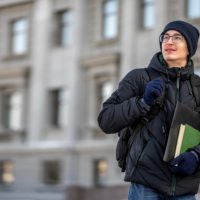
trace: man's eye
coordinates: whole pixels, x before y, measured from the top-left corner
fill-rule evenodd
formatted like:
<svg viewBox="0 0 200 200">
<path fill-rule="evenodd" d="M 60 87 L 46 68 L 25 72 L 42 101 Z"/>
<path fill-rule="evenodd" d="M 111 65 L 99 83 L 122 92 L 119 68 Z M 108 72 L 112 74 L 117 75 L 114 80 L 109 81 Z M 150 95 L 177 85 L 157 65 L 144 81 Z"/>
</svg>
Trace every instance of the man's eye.
<svg viewBox="0 0 200 200">
<path fill-rule="evenodd" d="M 164 37 L 163 35 L 163 40 L 168 40 L 169 38 L 169 36 L 165 35 Z"/>
<path fill-rule="evenodd" d="M 178 41 L 182 39 L 181 36 L 174 36 L 174 39 Z"/>
</svg>

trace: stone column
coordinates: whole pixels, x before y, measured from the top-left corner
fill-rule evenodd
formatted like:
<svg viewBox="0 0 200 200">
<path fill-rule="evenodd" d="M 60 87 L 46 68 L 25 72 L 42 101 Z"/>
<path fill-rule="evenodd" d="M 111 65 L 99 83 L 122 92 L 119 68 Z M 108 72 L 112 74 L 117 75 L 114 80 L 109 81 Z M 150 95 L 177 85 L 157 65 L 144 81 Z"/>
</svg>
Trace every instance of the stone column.
<svg viewBox="0 0 200 200">
<path fill-rule="evenodd" d="M 122 56 L 120 74 L 120 79 L 137 63 L 136 59 L 137 55 L 137 44 L 136 31 L 138 24 L 138 18 L 136 17 L 138 13 L 137 12 L 137 2 L 139 1 L 125 0 L 122 3 L 122 15 L 123 13 L 121 24 L 122 24 L 121 31 L 122 29 L 121 39 L 122 43 L 121 48 Z"/>
<path fill-rule="evenodd" d="M 73 67 L 72 65 L 70 69 L 69 92 L 70 101 L 69 112 L 69 125 L 67 131 L 66 140 L 70 142 L 72 144 L 74 140 L 76 140 L 81 131 L 81 122 L 82 108 L 81 103 L 83 99 L 82 92 L 82 75 L 81 62 L 81 57 L 84 52 L 82 42 L 83 44 L 84 38 L 84 23 L 86 12 L 86 8 L 87 4 L 86 1 L 79 0 L 76 1 L 74 1 L 73 18 L 73 39 L 72 43 L 74 44 L 70 47 L 72 47 L 73 55 Z"/>
<path fill-rule="evenodd" d="M 40 139 L 40 135 L 44 132 L 46 121 L 45 123 L 46 117 L 45 115 L 46 111 L 46 101 L 47 93 L 46 88 L 47 80 L 46 75 L 48 72 L 48 56 L 50 49 L 50 40 L 52 36 L 51 31 L 51 25 L 52 21 L 51 17 L 52 1 L 50 0 L 35 0 L 34 2 L 33 17 L 32 21 L 31 48 L 31 58 L 32 64 L 30 72 L 30 91 L 29 104 L 28 135 L 28 142 L 34 142 Z"/>
</svg>

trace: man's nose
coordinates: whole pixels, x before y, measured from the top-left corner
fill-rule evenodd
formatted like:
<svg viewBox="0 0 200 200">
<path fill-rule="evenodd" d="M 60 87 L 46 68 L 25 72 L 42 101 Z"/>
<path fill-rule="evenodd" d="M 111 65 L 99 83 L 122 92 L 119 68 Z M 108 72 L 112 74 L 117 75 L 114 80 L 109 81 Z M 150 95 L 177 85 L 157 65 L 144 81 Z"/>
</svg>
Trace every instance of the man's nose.
<svg viewBox="0 0 200 200">
<path fill-rule="evenodd" d="M 169 41 L 168 39 L 167 43 L 175 43 L 173 41 L 173 37 L 169 37 Z"/>
</svg>

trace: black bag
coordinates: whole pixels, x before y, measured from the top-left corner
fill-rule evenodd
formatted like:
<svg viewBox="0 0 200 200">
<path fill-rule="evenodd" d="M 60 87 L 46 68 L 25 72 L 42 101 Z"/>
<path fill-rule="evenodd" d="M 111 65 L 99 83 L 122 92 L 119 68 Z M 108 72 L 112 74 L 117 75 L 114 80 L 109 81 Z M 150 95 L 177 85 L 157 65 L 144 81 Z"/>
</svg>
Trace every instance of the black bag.
<svg viewBox="0 0 200 200">
<path fill-rule="evenodd" d="M 118 134 L 119 138 L 117 143 L 116 152 L 116 160 L 118 161 L 118 165 L 121 169 L 122 173 L 123 172 L 125 171 L 126 161 L 126 156 L 128 152 L 128 142 L 130 138 L 131 134 L 130 133 L 129 127 L 122 129 Z"/>
<path fill-rule="evenodd" d="M 131 146 L 133 141 L 134 141 L 134 136 L 137 135 L 133 133 L 135 133 L 141 128 L 143 127 L 148 120 L 147 121 L 147 117 L 146 119 L 142 120 L 137 126 L 133 128 L 134 127 L 127 127 L 118 132 L 119 139 L 117 143 L 116 152 L 116 159 L 118 163 L 118 165 L 121 169 L 122 172 L 124 172 L 126 168 L 126 156 Z"/>
</svg>

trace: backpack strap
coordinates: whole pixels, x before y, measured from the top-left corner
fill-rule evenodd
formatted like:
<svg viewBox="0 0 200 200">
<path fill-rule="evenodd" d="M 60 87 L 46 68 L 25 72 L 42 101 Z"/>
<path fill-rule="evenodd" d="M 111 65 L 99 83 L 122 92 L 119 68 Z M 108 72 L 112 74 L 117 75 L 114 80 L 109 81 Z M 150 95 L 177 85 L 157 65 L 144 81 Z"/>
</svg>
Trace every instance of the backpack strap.
<svg viewBox="0 0 200 200">
<path fill-rule="evenodd" d="M 198 75 L 194 74 L 190 76 L 190 83 L 192 87 L 192 92 L 196 102 L 197 107 L 196 110 L 198 112 L 200 112 L 200 77 Z"/>
<path fill-rule="evenodd" d="M 149 78 L 149 81 L 153 80 L 157 78 L 162 77 L 162 74 L 154 69 L 152 68 L 145 68 L 145 70 Z M 156 103 L 153 109 L 151 109 L 156 111 L 153 111 L 152 110 L 152 114 L 155 115 L 157 113 L 157 109 L 161 109 L 159 108 L 163 107 L 165 93 L 165 89 L 162 94 L 158 99 L 157 97 Z M 155 114 L 153 113 L 155 112 Z"/>
<path fill-rule="evenodd" d="M 153 105 L 151 109 L 147 115 L 141 119 L 139 123 L 134 127 L 132 126 L 131 128 L 135 129 L 133 130 L 138 130 L 144 126 L 155 117 L 158 113 L 163 107 L 164 99 L 164 94 L 165 92 L 163 91 L 162 95 L 156 99 L 155 105 Z M 155 70 L 151 68 L 145 68 L 145 70 L 148 76 L 149 80 L 150 81 L 155 79 L 156 78 L 161 77 L 161 74 Z"/>
<path fill-rule="evenodd" d="M 161 77 L 161 74 L 157 71 L 152 68 L 145 68 L 145 70 L 149 78 L 149 82 L 151 80 L 157 79 L 155 78 Z"/>
<path fill-rule="evenodd" d="M 163 101 L 164 97 L 163 95 L 160 99 L 162 100 L 159 102 L 160 101 L 157 101 L 148 114 L 144 117 L 137 123 L 131 126 L 124 129 L 123 129 L 121 133 L 119 132 L 118 134 L 121 139 L 121 141 L 123 140 L 122 138 L 124 135 L 124 138 L 128 136 L 127 148 L 126 148 L 125 152 L 122 152 L 125 156 L 122 160 L 118 159 L 118 163 L 121 168 L 121 171 L 124 172 L 126 167 L 126 157 L 127 154 L 130 150 L 133 142 L 138 131 L 143 127 L 158 114 L 163 105 Z M 148 78 L 148 81 L 150 81 L 156 78 L 161 77 L 160 73 L 155 70 L 151 68 L 145 68 L 146 73 Z M 147 135 L 143 137 L 148 137 L 150 140 L 150 136 L 147 136 Z M 161 101 L 162 102 L 162 104 L 160 103 Z"/>
</svg>

